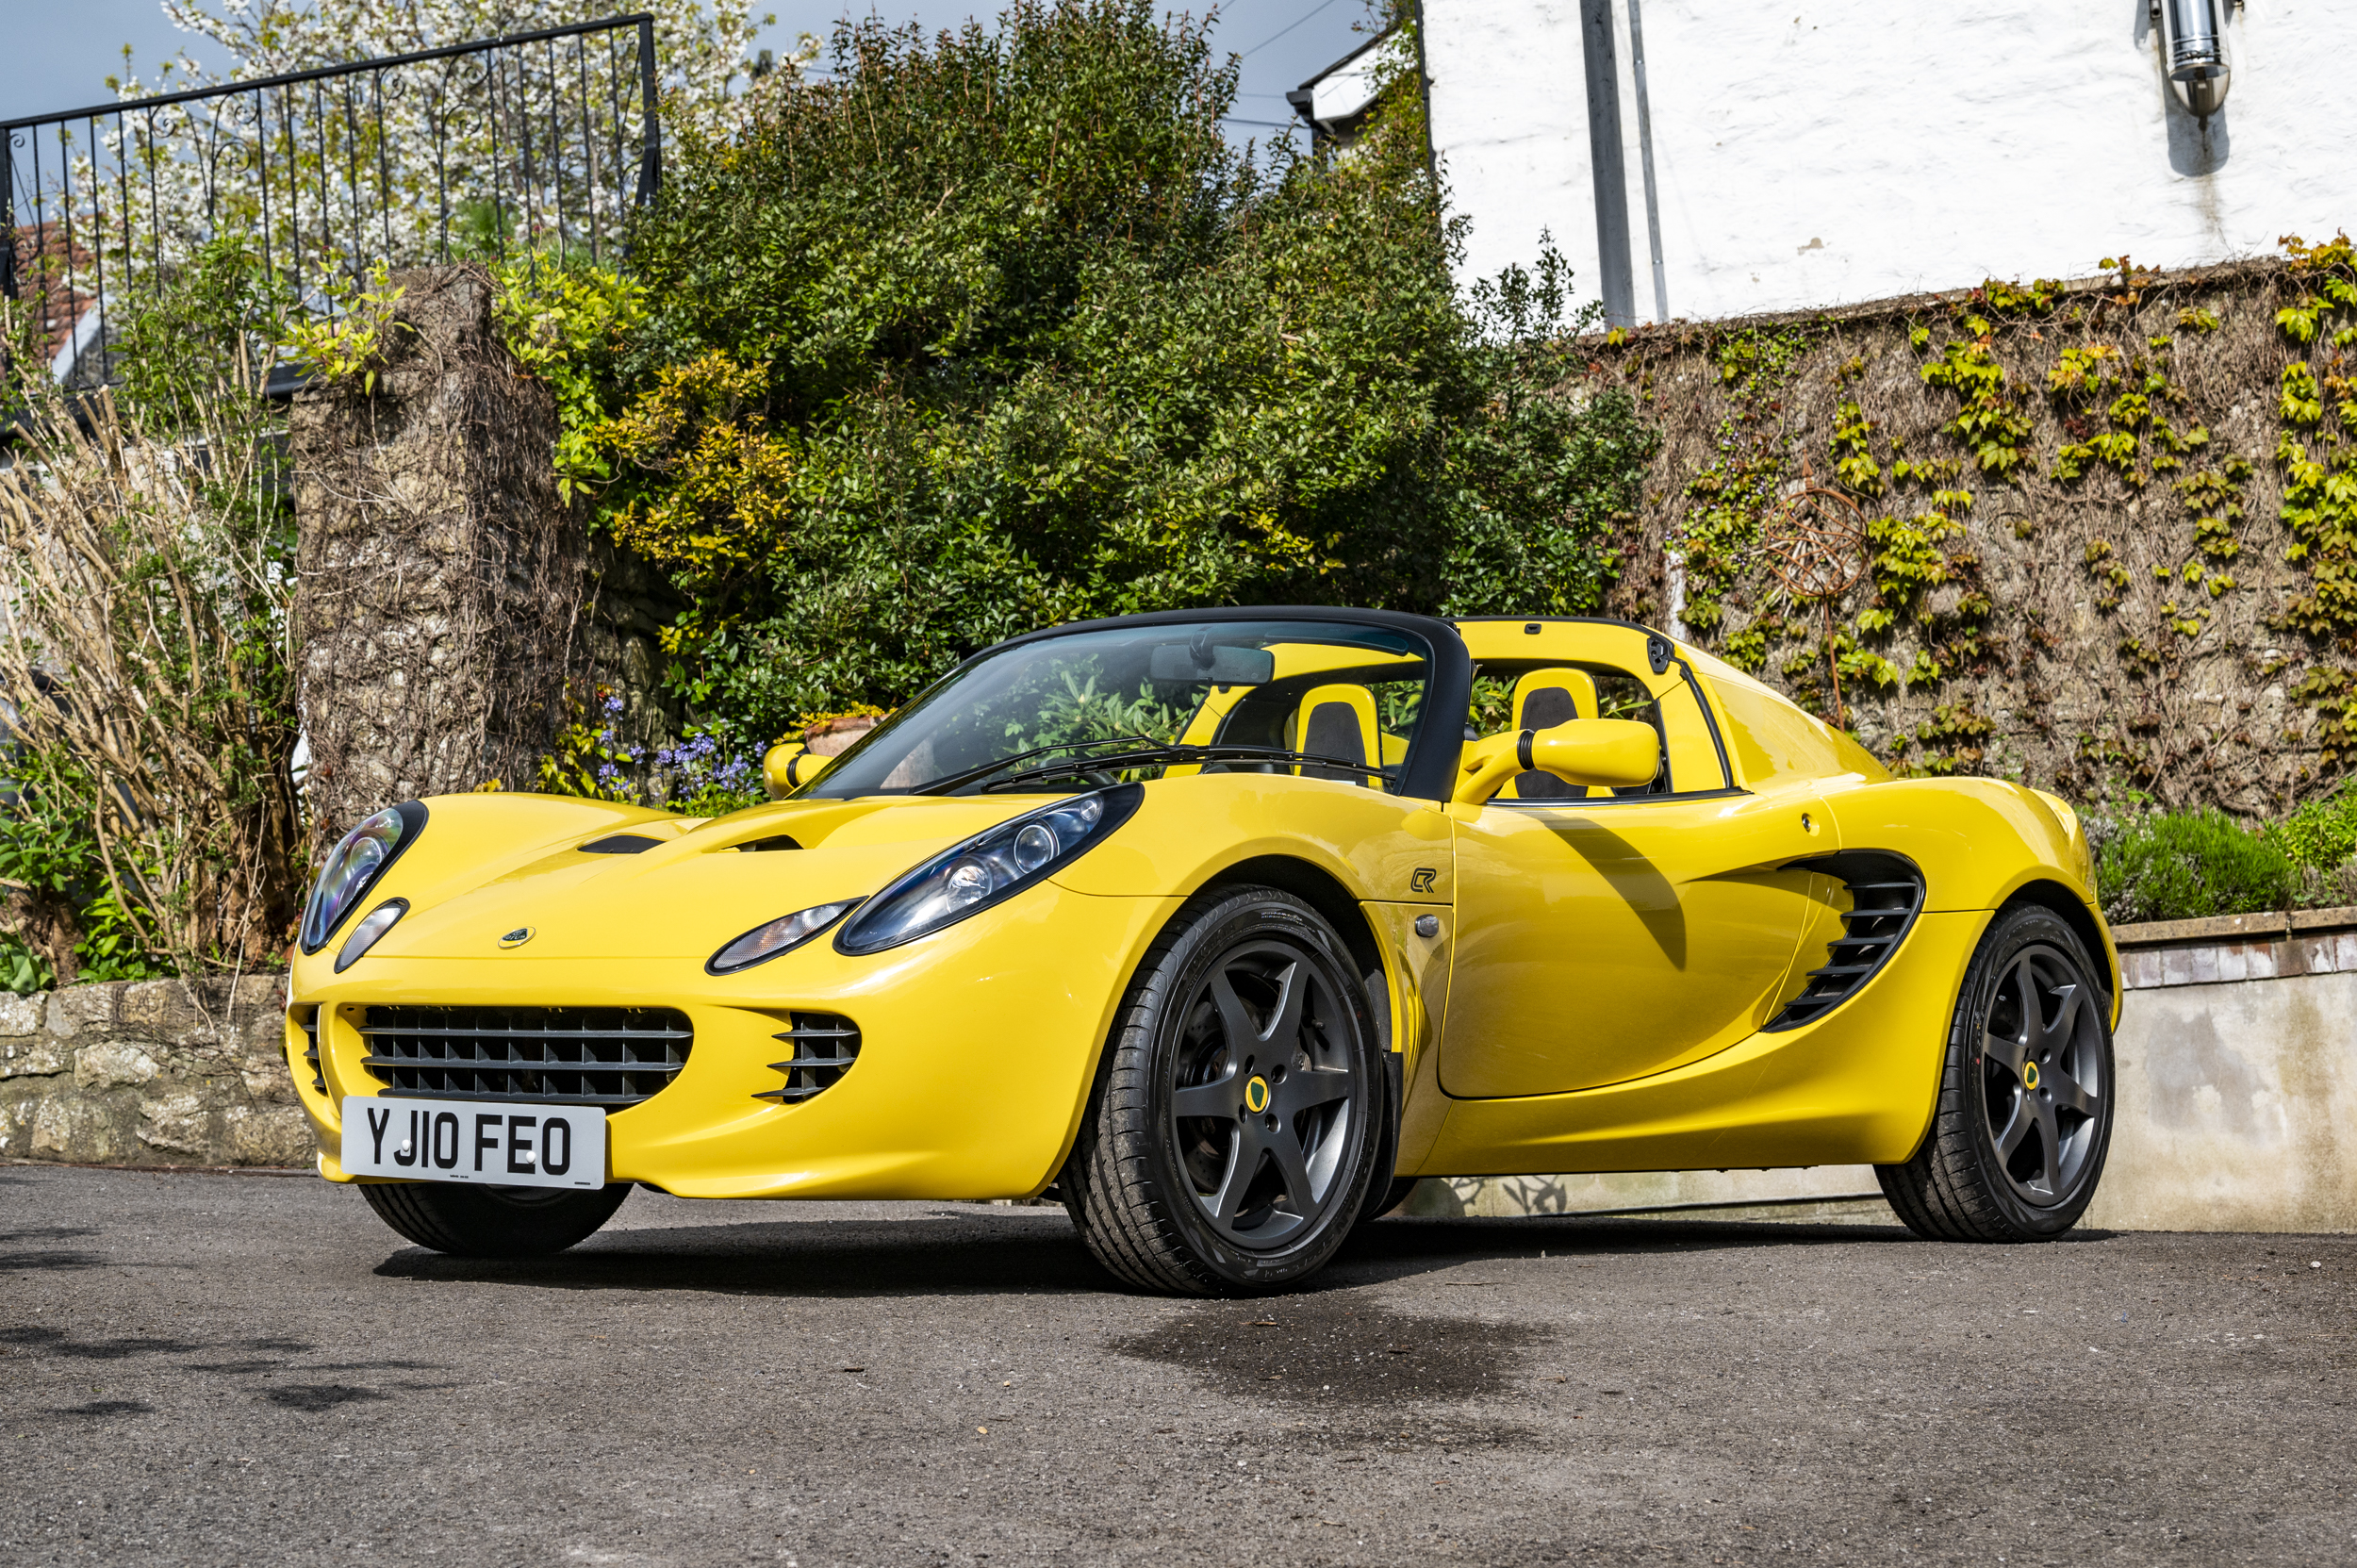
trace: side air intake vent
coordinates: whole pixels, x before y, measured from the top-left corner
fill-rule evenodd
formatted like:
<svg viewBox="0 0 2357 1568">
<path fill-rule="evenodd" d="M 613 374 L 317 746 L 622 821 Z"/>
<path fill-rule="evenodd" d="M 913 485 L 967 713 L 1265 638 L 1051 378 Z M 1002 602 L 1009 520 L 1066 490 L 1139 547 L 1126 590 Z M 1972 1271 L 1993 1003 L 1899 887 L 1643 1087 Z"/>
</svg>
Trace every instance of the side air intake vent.
<svg viewBox="0 0 2357 1568">
<path fill-rule="evenodd" d="M 772 1068 L 787 1075 L 785 1086 L 754 1097 L 791 1105 L 806 1101 L 836 1083 L 856 1063 L 861 1044 L 860 1029 L 849 1019 L 838 1015 L 797 1012 L 791 1015 L 791 1029 L 773 1037 L 790 1046 L 792 1059 L 771 1064 Z"/>
<path fill-rule="evenodd" d="M 321 1061 L 319 1009 L 315 1006 L 304 1006 L 292 1010 L 295 1020 L 304 1031 L 307 1041 L 305 1059 L 312 1073 L 312 1086 L 317 1093 L 325 1094 L 326 1090 Z"/>
<path fill-rule="evenodd" d="M 1805 988 L 1764 1028 L 1767 1032 L 1788 1031 L 1817 1020 L 1859 990 L 1899 948 L 1924 903 L 1924 883 L 1919 868 L 1899 856 L 1874 851 L 1848 851 L 1801 862 L 1789 868 L 1812 870 L 1838 878 L 1847 884 L 1854 904 L 1843 916 L 1845 934 L 1828 944 L 1828 962 L 1809 973 Z"/>
</svg>

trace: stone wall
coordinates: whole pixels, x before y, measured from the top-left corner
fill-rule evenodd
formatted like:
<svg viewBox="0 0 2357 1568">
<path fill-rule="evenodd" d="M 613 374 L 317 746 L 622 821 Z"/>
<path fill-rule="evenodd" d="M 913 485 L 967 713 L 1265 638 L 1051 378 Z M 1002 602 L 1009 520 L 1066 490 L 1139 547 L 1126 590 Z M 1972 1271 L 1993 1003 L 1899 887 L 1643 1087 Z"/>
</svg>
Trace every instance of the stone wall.
<svg viewBox="0 0 2357 1568">
<path fill-rule="evenodd" d="M 2286 261 L 2161 274 L 2134 271 L 2065 286 L 1960 290 L 1821 313 L 1641 329 L 1617 343 L 1585 340 L 1594 385 L 1627 391 L 1665 438 L 1620 545 L 1625 569 L 1611 611 L 1681 631 L 1829 718 L 1838 714 L 1883 761 L 1903 769 L 2015 777 L 2095 805 L 2137 795 L 2271 816 L 2346 772 L 2357 737 L 2316 695 L 2348 694 L 2354 636 L 2318 580 L 2343 569 L 2314 547 L 2299 560 L 2286 518 L 2286 439 L 2327 463 L 2342 450 L 2331 417 L 2281 395 L 2286 371 L 2332 376 L 2337 316 L 2305 347 L 2278 325 L 2278 312 L 2312 293 L 2316 279 Z"/>
<path fill-rule="evenodd" d="M 177 981 L 98 983 L 31 996 L 0 995 L 0 1157 L 112 1164 L 287 1166 L 310 1164 L 314 1147 L 310 1126 L 298 1106 L 283 1047 L 285 991 L 283 975 L 187 984 Z"/>
<path fill-rule="evenodd" d="M 660 635 L 686 604 L 658 570 L 634 553 L 600 536 L 590 540 L 581 598 L 586 606 L 572 659 L 582 689 L 604 687 L 622 700 L 616 724 L 617 738 L 635 750 L 648 751 L 675 743 L 683 726 L 679 699 L 665 686 Z"/>
<path fill-rule="evenodd" d="M 560 502 L 549 455 L 557 425 L 552 395 L 500 344 L 492 315 L 493 282 L 480 266 L 421 268 L 393 274 L 404 293 L 386 335 L 386 359 L 372 385 L 348 383 L 301 393 L 289 416 L 303 578 L 295 607 L 302 634 L 302 701 L 312 765 L 305 784 L 308 809 L 330 837 L 371 810 L 411 797 L 470 790 L 495 779 L 510 789 L 531 789 L 572 700 L 585 716 L 600 686 L 622 699 L 615 738 L 640 751 L 670 743 L 681 729 L 676 702 L 663 688 L 659 633 L 683 605 L 661 574 L 609 540 L 590 538 L 584 508 Z"/>
<path fill-rule="evenodd" d="M 522 374 L 495 335 L 494 283 L 481 266 L 409 270 L 392 275 L 402 293 L 372 383 L 355 380 L 300 393 L 288 416 L 302 569 L 295 608 L 301 641 L 302 708 L 312 759 L 305 791 L 312 817 L 332 832 L 391 801 L 470 789 L 492 778 L 523 788 L 551 745 L 576 640 L 586 539 L 579 519 L 559 503 L 550 455 L 557 430 L 553 398 L 544 384 Z"/>
</svg>

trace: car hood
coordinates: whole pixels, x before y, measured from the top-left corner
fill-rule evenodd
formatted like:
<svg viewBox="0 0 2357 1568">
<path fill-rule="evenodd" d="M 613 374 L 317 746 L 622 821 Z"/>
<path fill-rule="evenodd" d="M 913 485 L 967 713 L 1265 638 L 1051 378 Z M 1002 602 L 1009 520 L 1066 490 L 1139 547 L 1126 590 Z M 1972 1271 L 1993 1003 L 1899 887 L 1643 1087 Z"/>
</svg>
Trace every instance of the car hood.
<svg viewBox="0 0 2357 1568">
<path fill-rule="evenodd" d="M 1041 796 L 898 797 L 778 802 L 703 821 L 587 801 L 500 812 L 527 804 L 517 797 L 468 796 L 430 799 L 428 827 L 365 901 L 371 906 L 389 896 L 408 899 L 411 911 L 371 950 L 373 958 L 481 958 L 500 952 L 502 937 L 529 930 L 511 958 L 678 957 L 702 961 L 737 935 L 774 918 L 819 904 L 867 898 L 940 850 L 1043 803 Z M 617 834 L 657 840 L 635 853 L 593 853 L 581 848 Z M 519 840 L 519 815 L 562 831 Z"/>
</svg>

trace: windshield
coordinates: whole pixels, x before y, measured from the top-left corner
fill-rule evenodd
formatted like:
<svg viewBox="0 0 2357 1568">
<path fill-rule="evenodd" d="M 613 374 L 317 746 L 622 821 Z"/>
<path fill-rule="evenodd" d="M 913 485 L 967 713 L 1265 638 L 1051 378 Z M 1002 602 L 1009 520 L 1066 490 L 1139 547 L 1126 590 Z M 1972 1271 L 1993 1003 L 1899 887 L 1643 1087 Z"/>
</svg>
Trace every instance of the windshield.
<svg viewBox="0 0 2357 1568">
<path fill-rule="evenodd" d="M 1263 771 L 1331 778 L 1394 792 L 1426 705 L 1432 654 L 1421 637 L 1398 628 L 1334 620 L 1205 620 L 1079 632 L 1016 644 L 963 668 L 873 731 L 801 795 L 832 798 L 907 792 L 972 792 L 1009 787 L 1066 790 L 1199 771 Z"/>
</svg>

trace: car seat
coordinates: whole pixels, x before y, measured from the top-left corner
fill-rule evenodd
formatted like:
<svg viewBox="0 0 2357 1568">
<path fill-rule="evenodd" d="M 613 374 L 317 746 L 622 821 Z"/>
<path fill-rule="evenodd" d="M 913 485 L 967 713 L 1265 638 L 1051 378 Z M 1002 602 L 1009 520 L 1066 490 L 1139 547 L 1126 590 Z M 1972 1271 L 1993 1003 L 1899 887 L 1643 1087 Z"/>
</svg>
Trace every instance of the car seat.
<svg viewBox="0 0 2357 1568">
<path fill-rule="evenodd" d="M 1518 680 L 1510 698 L 1511 725 L 1514 730 L 1541 730 L 1575 719 L 1596 717 L 1598 704 L 1595 680 L 1584 671 L 1564 666 L 1528 671 Z M 1511 780 L 1501 793 L 1512 799 L 1526 800 L 1587 798 L 1588 790 L 1543 772 L 1529 772 Z"/>
<path fill-rule="evenodd" d="M 1373 694 L 1363 685 L 1331 684 L 1311 688 L 1297 705 L 1291 727 L 1293 750 L 1380 767 L 1384 759 Z M 1351 782 L 1380 789 L 1380 776 L 1347 767 L 1303 764 L 1300 776 Z"/>
</svg>

